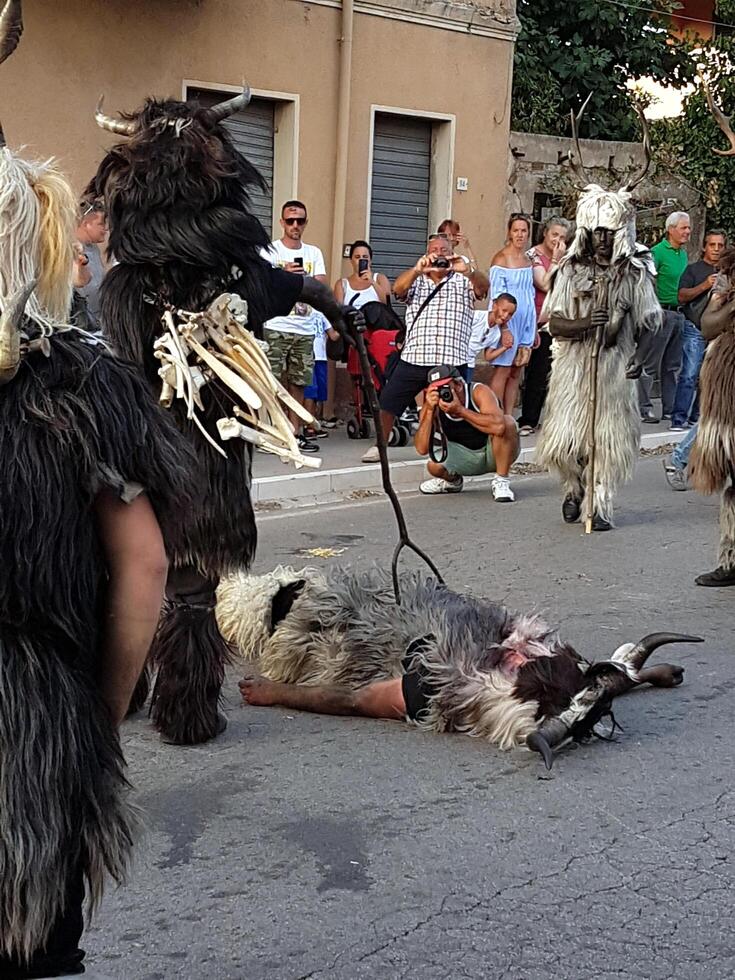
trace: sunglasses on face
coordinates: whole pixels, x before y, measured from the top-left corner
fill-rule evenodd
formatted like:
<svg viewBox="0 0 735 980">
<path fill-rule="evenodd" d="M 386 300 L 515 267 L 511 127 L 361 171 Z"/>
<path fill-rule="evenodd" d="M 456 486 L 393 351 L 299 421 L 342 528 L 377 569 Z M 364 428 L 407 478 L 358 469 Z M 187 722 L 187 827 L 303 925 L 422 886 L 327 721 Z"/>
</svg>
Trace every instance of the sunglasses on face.
<svg viewBox="0 0 735 980">
<path fill-rule="evenodd" d="M 303 217 L 292 217 L 288 218 L 283 218 L 285 225 L 292 225 L 305 226 L 307 218 Z"/>
</svg>

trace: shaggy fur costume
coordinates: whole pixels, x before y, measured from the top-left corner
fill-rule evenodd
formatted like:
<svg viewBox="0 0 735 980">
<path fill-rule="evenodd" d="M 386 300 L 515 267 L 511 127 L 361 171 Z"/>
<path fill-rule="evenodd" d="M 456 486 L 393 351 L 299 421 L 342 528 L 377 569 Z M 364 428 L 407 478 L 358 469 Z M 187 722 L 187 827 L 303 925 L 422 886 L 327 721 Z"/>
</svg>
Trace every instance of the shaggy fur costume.
<svg viewBox="0 0 735 980">
<path fill-rule="evenodd" d="M 488 740 L 505 749 L 521 744 L 545 715 L 555 715 L 568 706 L 573 695 L 584 687 L 585 662 L 538 617 L 516 616 L 500 605 L 456 594 L 420 572 L 401 575 L 401 606 L 396 606 L 390 573 L 378 568 L 322 571 L 279 568 L 270 575 L 256 577 L 236 576 L 223 581 L 219 587 L 217 613 L 222 632 L 246 659 L 258 659 L 261 672 L 271 680 L 308 685 L 339 685 L 354 689 L 403 674 L 407 648 L 416 638 L 428 638 L 415 655 L 434 691 L 427 714 L 418 724 L 424 730 L 460 732 Z M 291 591 L 283 601 L 284 585 Z"/>
<path fill-rule="evenodd" d="M 98 616 L 105 586 L 105 569 L 92 510 L 95 495 L 105 486 L 120 494 L 129 481 L 146 487 L 164 528 L 174 533 L 170 514 L 178 515 L 188 493 L 186 457 L 177 431 L 157 409 L 138 374 L 74 332 L 51 335 L 49 358 L 38 352 L 25 356 L 15 380 L 0 388 L 0 456 L 4 461 L 0 492 L 0 554 L 4 571 L 0 584 L 0 954 L 23 958 L 42 948 L 65 899 L 67 884 L 76 869 L 82 869 L 93 904 L 100 898 L 106 872 L 119 881 L 123 875 L 132 841 L 134 823 L 124 795 L 127 787 L 118 737 L 94 682 L 100 637 Z M 32 338 L 36 327 L 28 320 L 25 327 Z"/>
<path fill-rule="evenodd" d="M 654 286 L 655 270 L 650 252 L 635 245 L 635 232 L 626 194 L 611 194 L 592 184 L 579 201 L 577 234 L 556 275 L 544 306 L 546 316 L 577 320 L 590 316 L 594 301 L 591 232 L 595 227 L 616 228 L 613 255 L 608 271 L 609 338 L 600 351 L 598 365 L 594 512 L 612 525 L 614 497 L 620 485 L 631 477 L 640 442 L 640 416 L 634 382 L 625 377 L 641 331 L 659 329 L 661 313 Z M 552 344 L 552 367 L 542 429 L 537 448 L 537 460 L 560 475 L 564 492 L 580 500 L 584 514 L 589 435 L 590 370 L 595 339 L 593 334 L 578 340 L 555 338 Z"/>
<path fill-rule="evenodd" d="M 292 303 L 276 309 L 278 299 L 271 294 L 272 270 L 258 253 L 270 240 L 249 207 L 248 188 L 262 181 L 254 167 L 234 149 L 225 129 L 211 111 L 193 103 L 148 100 L 139 113 L 126 117 L 136 123 L 136 133 L 107 153 L 87 191 L 105 199 L 110 228 L 110 247 L 118 262 L 103 282 L 101 304 L 102 327 L 118 352 L 139 366 L 157 393 L 161 390 L 152 343 L 161 332 L 160 318 L 167 305 L 198 312 L 223 291 L 237 292 L 248 300 L 251 327 L 276 313 L 289 313 Z M 166 542 L 175 566 L 183 573 L 169 580 L 169 603 L 151 656 L 159 669 L 151 709 L 157 728 L 174 743 L 197 743 L 215 736 L 224 720 L 216 711 L 228 652 L 214 621 L 214 592 L 219 576 L 250 565 L 256 546 L 256 526 L 250 497 L 251 445 L 239 439 L 228 442 L 226 461 L 208 444 L 187 417 L 184 402 L 175 400 L 170 410 L 180 430 L 188 437 L 197 457 L 196 473 L 201 492 L 195 514 Z M 203 424 L 218 442 L 216 420 L 231 413 L 232 399 L 210 382 L 203 390 Z"/>
<path fill-rule="evenodd" d="M 719 568 L 735 569 L 735 325 L 709 344 L 700 375 L 700 421 L 690 458 L 689 471 L 692 484 L 699 492 L 710 494 L 722 491 L 720 523 Z"/>
</svg>

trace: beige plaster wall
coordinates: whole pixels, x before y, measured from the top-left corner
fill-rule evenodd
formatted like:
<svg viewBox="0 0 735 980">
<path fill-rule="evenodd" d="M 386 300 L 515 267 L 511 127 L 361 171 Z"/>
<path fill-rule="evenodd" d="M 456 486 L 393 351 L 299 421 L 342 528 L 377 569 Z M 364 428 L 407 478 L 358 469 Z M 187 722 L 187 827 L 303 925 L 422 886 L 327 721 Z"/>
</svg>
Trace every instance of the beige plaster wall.
<svg viewBox="0 0 735 980">
<path fill-rule="evenodd" d="M 311 221 L 307 238 L 329 252 L 335 160 L 340 10 L 286 0 L 69 0 L 37 0 L 25 4 L 25 34 L 17 53 L 0 68 L 0 118 L 11 146 L 26 144 L 39 155 L 55 155 L 80 191 L 113 138 L 95 126 L 92 116 L 98 95 L 104 91 L 106 112 L 136 108 L 147 94 L 180 96 L 183 78 L 235 86 L 245 77 L 255 89 L 300 93 L 298 193 L 310 207 Z M 382 104 L 452 114 L 457 116 L 454 175 L 469 177 L 469 192 L 453 192 L 453 216 L 460 220 L 484 264 L 502 240 L 509 120 L 507 105 L 512 43 L 360 14 L 355 19 L 349 190 L 344 240 L 365 234 L 371 104 Z"/>
</svg>

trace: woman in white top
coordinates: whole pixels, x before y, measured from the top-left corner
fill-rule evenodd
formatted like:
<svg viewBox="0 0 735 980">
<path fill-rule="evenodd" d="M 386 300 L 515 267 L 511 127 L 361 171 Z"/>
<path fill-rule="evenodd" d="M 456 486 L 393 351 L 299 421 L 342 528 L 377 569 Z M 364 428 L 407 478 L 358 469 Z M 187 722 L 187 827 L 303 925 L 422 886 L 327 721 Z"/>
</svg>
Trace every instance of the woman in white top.
<svg viewBox="0 0 735 980">
<path fill-rule="evenodd" d="M 349 277 L 338 280 L 333 287 L 333 291 L 339 303 L 359 308 L 371 301 L 387 303 L 391 294 L 391 284 L 385 275 L 372 272 L 372 248 L 366 241 L 358 240 L 351 244 L 349 256 L 354 271 Z"/>
</svg>

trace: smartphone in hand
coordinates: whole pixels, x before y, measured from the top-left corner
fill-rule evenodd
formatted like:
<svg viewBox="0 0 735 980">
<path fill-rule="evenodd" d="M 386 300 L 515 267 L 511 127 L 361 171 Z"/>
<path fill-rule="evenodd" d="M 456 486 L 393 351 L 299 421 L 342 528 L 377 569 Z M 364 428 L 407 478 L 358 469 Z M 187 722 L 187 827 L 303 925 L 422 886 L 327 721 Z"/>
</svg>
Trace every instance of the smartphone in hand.
<svg viewBox="0 0 735 980">
<path fill-rule="evenodd" d="M 362 275 L 368 270 L 369 266 L 369 260 L 365 258 L 358 259 L 358 274 Z"/>
</svg>

